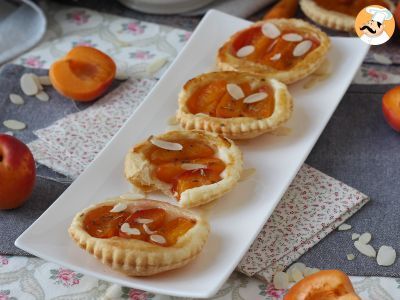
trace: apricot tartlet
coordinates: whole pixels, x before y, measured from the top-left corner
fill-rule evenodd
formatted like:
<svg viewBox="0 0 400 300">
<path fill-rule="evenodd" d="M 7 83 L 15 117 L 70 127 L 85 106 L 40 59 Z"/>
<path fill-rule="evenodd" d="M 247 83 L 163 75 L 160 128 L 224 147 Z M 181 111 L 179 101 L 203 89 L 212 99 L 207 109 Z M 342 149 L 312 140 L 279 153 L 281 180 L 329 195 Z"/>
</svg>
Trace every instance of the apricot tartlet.
<svg viewBox="0 0 400 300">
<path fill-rule="evenodd" d="M 252 138 L 275 129 L 290 118 L 292 111 L 292 98 L 285 84 L 278 81 L 247 73 L 226 71 L 224 72 L 215 72 L 203 74 L 188 81 L 184 86 L 179 96 L 179 108 L 177 114 L 177 118 L 182 128 L 211 131 L 233 139 L 239 139 Z"/>
<path fill-rule="evenodd" d="M 354 31 L 355 20 L 359 12 L 364 8 L 371 5 L 379 5 L 385 7 L 390 10 L 394 11 L 394 4 L 389 0 L 342 0 L 338 1 L 326 0 L 301 0 L 300 3 L 301 8 L 305 15 L 315 22 L 323 26 L 336 30 L 352 32 Z"/>
<path fill-rule="evenodd" d="M 304 78 L 317 70 L 324 61 L 330 46 L 330 40 L 328 36 L 316 27 L 304 21 L 297 19 L 272 19 L 270 20 L 257 22 L 249 27 L 233 35 L 219 50 L 217 58 L 217 65 L 220 70 L 246 72 L 260 75 L 264 77 L 273 78 L 288 84 L 293 83 Z"/>
<path fill-rule="evenodd" d="M 208 222 L 198 215 L 192 212 L 167 203 L 153 200 L 126 200 L 119 198 L 114 198 L 102 203 L 94 205 L 77 214 L 74 218 L 69 228 L 69 233 L 72 239 L 81 247 L 93 255 L 103 263 L 114 269 L 130 276 L 147 276 L 184 266 L 196 257 L 201 251 L 206 242 L 209 232 Z"/>
<path fill-rule="evenodd" d="M 192 207 L 201 205 L 217 199 L 232 189 L 239 179 L 242 168 L 242 156 L 240 150 L 232 141 L 213 133 L 201 131 L 171 131 L 157 136 L 153 136 L 133 148 L 127 155 L 125 161 L 125 176 L 133 185 L 145 192 L 159 190 L 167 195 L 175 198 L 181 207 Z"/>
</svg>

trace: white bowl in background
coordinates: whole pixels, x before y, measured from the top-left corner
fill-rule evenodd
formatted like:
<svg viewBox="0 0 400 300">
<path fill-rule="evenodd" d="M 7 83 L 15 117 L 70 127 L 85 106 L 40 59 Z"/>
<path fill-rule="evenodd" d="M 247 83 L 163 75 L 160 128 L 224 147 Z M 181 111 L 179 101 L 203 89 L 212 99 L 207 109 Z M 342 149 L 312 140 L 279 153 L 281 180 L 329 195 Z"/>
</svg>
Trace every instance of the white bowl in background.
<svg viewBox="0 0 400 300">
<path fill-rule="evenodd" d="M 200 8 L 205 6 L 215 0 L 118 0 L 119 2 L 128 7 L 139 11 L 147 13 L 160 14 L 173 14 L 186 12 Z"/>
</svg>

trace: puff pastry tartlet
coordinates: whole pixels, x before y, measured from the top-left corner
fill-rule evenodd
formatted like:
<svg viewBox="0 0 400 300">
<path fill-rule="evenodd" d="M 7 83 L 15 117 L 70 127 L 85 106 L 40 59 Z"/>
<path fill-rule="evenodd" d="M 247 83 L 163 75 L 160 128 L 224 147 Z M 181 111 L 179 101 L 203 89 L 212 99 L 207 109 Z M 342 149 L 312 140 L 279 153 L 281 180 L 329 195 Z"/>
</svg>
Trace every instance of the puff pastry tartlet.
<svg viewBox="0 0 400 300">
<path fill-rule="evenodd" d="M 324 61 L 330 45 L 330 40 L 328 36 L 316 27 L 304 21 L 297 19 L 272 19 L 270 20 L 257 22 L 251 26 L 235 34 L 219 49 L 217 59 L 217 65 L 220 70 L 248 72 L 270 78 L 276 79 L 287 84 L 290 84 L 304 78 L 317 70 Z"/>
<path fill-rule="evenodd" d="M 355 20 L 359 12 L 364 8 L 370 5 L 379 5 L 387 8 L 392 11 L 394 8 L 392 1 L 388 0 L 344 0 L 340 1 L 324 0 L 301 0 L 300 3 L 301 8 L 305 15 L 315 22 L 323 26 L 336 30 L 352 32 L 354 31 Z"/>
<path fill-rule="evenodd" d="M 290 118 L 292 111 L 292 98 L 285 84 L 273 79 L 247 73 L 226 71 L 224 72 L 215 72 L 203 74 L 188 81 L 184 86 L 179 96 L 179 108 L 177 114 L 177 118 L 181 126 L 185 129 L 197 129 L 215 132 L 233 139 L 239 139 L 252 138 L 275 129 Z"/>
<path fill-rule="evenodd" d="M 143 199 L 137 200 L 126 200 L 119 198 L 114 198 L 102 203 L 94 205 L 77 214 L 74 218 L 69 228 L 69 233 L 72 239 L 81 247 L 93 255 L 106 265 L 129 276 L 147 276 L 184 266 L 196 257 L 201 251 L 208 237 L 209 231 L 209 225 L 202 217 L 188 210 L 183 209 L 164 202 Z"/>
<path fill-rule="evenodd" d="M 127 155 L 125 161 L 125 176 L 133 185 L 145 192 L 159 190 L 168 195 L 175 198 L 181 207 L 195 207 L 213 201 L 232 189 L 239 179 L 242 168 L 242 155 L 239 149 L 232 141 L 213 133 L 201 131 L 172 131 L 156 136 L 152 136 L 147 140 L 135 146 Z"/>
</svg>

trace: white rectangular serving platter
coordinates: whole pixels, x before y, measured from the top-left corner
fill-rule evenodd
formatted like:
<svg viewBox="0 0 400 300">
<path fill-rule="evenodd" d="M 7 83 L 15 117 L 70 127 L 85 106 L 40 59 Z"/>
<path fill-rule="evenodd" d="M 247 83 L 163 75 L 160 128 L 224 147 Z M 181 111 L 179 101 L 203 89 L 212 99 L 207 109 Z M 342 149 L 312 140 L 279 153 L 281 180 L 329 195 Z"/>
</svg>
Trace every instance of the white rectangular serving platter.
<svg viewBox="0 0 400 300">
<path fill-rule="evenodd" d="M 131 278 L 115 272 L 78 247 L 68 236 L 67 229 L 73 217 L 77 212 L 90 205 L 129 191 L 130 187 L 123 175 L 123 160 L 126 153 L 133 145 L 153 134 L 164 132 L 167 126 L 167 121 L 177 110 L 177 96 L 183 84 L 189 79 L 201 73 L 213 70 L 218 48 L 235 32 L 248 26 L 250 22 L 216 11 L 209 11 L 197 28 L 190 40 L 174 62 L 137 110 L 86 170 L 35 223 L 28 228 L 15 242 L 16 246 L 41 258 L 61 264 L 74 270 L 125 286 L 132 287 L 156 293 L 178 296 L 205 298 L 215 294 L 235 268 L 269 217 L 314 145 L 339 103 L 368 50 L 368 46 L 357 38 L 332 38 L 332 48 L 328 56 L 333 66 L 331 76 L 310 89 L 303 89 L 304 81 L 289 87 L 294 97 L 294 115 L 286 125 L 292 131 L 286 136 L 265 135 L 256 139 L 240 142 L 239 145 L 243 151 L 246 168 L 256 168 L 258 172 L 248 180 L 239 183 L 234 190 L 216 203 L 210 214 L 211 234 L 204 250 L 194 262 L 181 269 L 146 278 Z M 156 199 L 166 199 L 157 194 Z"/>
</svg>

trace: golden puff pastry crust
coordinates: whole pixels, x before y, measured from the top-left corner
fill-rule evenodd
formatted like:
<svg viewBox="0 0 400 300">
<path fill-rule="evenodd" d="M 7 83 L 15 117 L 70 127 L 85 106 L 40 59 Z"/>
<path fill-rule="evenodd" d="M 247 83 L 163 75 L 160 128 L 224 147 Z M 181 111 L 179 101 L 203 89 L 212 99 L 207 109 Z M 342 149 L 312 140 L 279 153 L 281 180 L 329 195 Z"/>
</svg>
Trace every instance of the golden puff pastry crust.
<svg viewBox="0 0 400 300">
<path fill-rule="evenodd" d="M 354 16 L 348 15 L 337 11 L 329 10 L 325 8 L 318 5 L 315 1 L 311 0 L 300 0 L 300 6 L 305 15 L 315 22 L 325 27 L 336 30 L 341 31 L 354 32 L 355 18 Z M 391 0 L 384 0 L 390 8 L 391 12 L 394 10 L 394 6 Z"/>
<path fill-rule="evenodd" d="M 217 66 L 219 70 L 226 71 L 233 71 L 246 72 L 263 76 L 269 78 L 273 78 L 287 84 L 291 84 L 304 78 L 315 72 L 325 60 L 327 54 L 331 44 L 328 36 L 318 28 L 305 21 L 298 19 L 271 19 L 267 21 L 260 21 L 243 30 L 236 33 L 219 49 L 217 57 Z M 307 53 L 304 58 L 295 64 L 292 68 L 285 70 L 278 70 L 268 65 L 248 60 L 244 57 L 238 57 L 233 54 L 233 43 L 237 37 L 247 30 L 265 25 L 267 23 L 271 23 L 277 27 L 280 31 L 289 30 L 293 30 L 307 34 L 311 34 L 314 39 L 318 40 L 319 46 Z"/>
<path fill-rule="evenodd" d="M 177 118 L 182 128 L 189 130 L 203 130 L 217 133 L 232 139 L 249 139 L 274 130 L 289 119 L 292 113 L 293 105 L 292 97 L 289 92 L 286 85 L 274 79 L 270 79 L 254 74 L 229 71 L 221 71 L 202 74 L 188 81 L 184 86 L 179 96 L 179 107 L 177 113 Z M 224 80 L 230 83 L 238 84 L 245 83 L 249 83 L 252 88 L 255 89 L 263 85 L 268 84 L 272 89 L 274 96 L 274 112 L 268 117 L 259 119 L 251 117 L 220 118 L 201 113 L 194 114 L 190 112 L 187 106 L 187 101 L 194 92 L 201 87 L 216 80 Z"/>
<path fill-rule="evenodd" d="M 206 243 L 209 233 L 209 223 L 202 217 L 192 212 L 161 201 L 140 199 L 138 200 L 125 200 L 118 197 L 89 207 L 78 213 L 74 218 L 68 230 L 71 237 L 79 246 L 97 258 L 104 264 L 115 270 L 123 273 L 129 276 L 148 276 L 174 269 L 179 268 L 187 264 L 198 256 Z M 141 209 L 160 208 L 177 217 L 184 217 L 196 221 L 195 225 L 180 237 L 174 245 L 167 247 L 160 246 L 140 240 L 125 238 L 117 236 L 109 238 L 97 238 L 90 235 L 84 228 L 84 220 L 87 213 L 96 208 L 103 206 L 113 206 L 119 203 L 123 203 L 127 205 L 126 210 L 133 212 Z"/>
<path fill-rule="evenodd" d="M 217 134 L 203 131 L 197 131 L 181 130 L 179 131 L 171 131 L 151 138 L 154 138 L 168 141 L 183 138 L 192 139 L 205 142 L 215 150 L 217 158 L 221 159 L 225 164 L 225 168 L 221 175 L 222 179 L 214 183 L 185 190 L 180 196 L 178 205 L 185 208 L 189 208 L 202 205 L 218 199 L 231 190 L 239 180 L 243 169 L 242 153 L 234 142 Z M 126 156 L 125 161 L 125 176 L 130 183 L 141 190 L 147 192 L 158 190 L 171 197 L 175 197 L 171 190 L 171 185 L 159 180 L 154 174 L 155 167 L 145 156 L 142 150 L 136 149 L 145 149 L 144 145 L 149 145 L 147 140 L 135 146 Z"/>
</svg>

